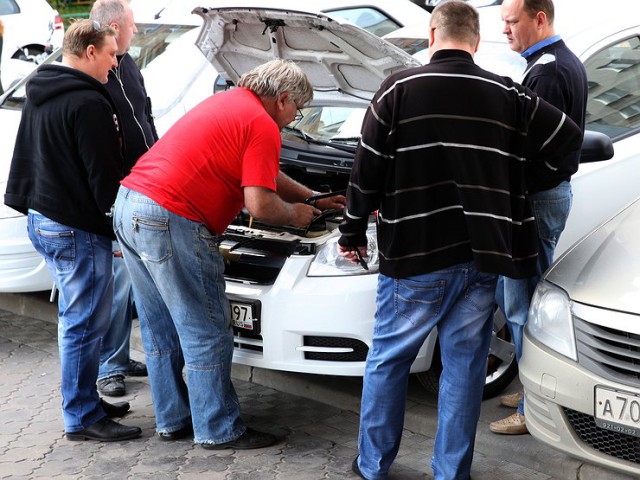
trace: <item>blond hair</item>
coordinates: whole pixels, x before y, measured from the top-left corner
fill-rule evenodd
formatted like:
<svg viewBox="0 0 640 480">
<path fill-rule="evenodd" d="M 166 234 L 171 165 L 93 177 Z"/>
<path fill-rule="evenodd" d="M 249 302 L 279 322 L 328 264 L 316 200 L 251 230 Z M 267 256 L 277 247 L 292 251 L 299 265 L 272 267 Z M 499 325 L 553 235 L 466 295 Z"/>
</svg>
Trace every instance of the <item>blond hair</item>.
<svg viewBox="0 0 640 480">
<path fill-rule="evenodd" d="M 91 44 L 100 49 L 104 43 L 107 36 L 117 37 L 117 31 L 108 25 L 101 25 L 92 20 L 86 19 L 80 19 L 71 24 L 64 34 L 63 47 L 63 55 L 67 56 L 71 55 L 80 58 Z"/>
</svg>

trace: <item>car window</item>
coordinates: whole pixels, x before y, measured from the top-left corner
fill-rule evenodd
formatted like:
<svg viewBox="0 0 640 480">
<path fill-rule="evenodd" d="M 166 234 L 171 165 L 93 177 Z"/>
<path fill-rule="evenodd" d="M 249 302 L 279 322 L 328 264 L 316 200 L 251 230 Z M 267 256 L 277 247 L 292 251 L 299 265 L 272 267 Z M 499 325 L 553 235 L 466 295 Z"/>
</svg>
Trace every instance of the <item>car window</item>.
<svg viewBox="0 0 640 480">
<path fill-rule="evenodd" d="M 312 106 L 301 109 L 303 116 L 301 120 L 292 122 L 290 126 L 303 131 L 308 135 L 317 140 L 328 141 L 341 141 L 355 144 L 360 135 L 362 123 L 366 109 L 365 107 L 342 107 L 320 106 Z"/>
<path fill-rule="evenodd" d="M 600 131 L 612 138 L 622 135 L 640 126 L 640 38 L 634 36 L 605 48 L 589 58 L 585 63 L 589 86 L 586 122 L 589 129 Z"/>
<path fill-rule="evenodd" d="M 166 50 L 169 44 L 181 37 L 184 33 L 200 27 L 189 25 L 182 25 L 137 23 L 138 33 L 134 38 L 130 48 L 129 53 L 141 70 L 145 67 Z"/>
<path fill-rule="evenodd" d="M 7 15 L 16 14 L 20 13 L 20 9 L 17 3 L 13 0 L 0 0 L 0 15 Z"/>
<path fill-rule="evenodd" d="M 385 38 L 388 42 L 401 49 L 410 55 L 415 55 L 415 54 L 428 48 L 429 44 L 428 39 L 424 38 L 400 37 L 393 37 L 389 38 Z"/>
<path fill-rule="evenodd" d="M 325 10 L 325 12 L 333 16 L 343 18 L 368 31 L 380 37 L 400 28 L 402 26 L 396 22 L 384 13 L 376 9 L 369 7 L 361 7 L 359 8 L 338 9 L 332 10 Z"/>
</svg>

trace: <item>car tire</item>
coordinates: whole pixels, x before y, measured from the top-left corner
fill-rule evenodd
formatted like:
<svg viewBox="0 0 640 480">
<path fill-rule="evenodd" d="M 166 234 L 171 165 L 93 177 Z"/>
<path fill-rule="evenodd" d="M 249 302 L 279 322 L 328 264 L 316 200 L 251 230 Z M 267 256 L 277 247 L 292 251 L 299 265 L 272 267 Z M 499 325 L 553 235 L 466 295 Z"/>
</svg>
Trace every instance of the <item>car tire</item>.
<svg viewBox="0 0 640 480">
<path fill-rule="evenodd" d="M 41 46 L 35 45 L 31 45 L 20 50 L 16 52 L 13 56 L 13 58 L 25 61 L 30 61 L 39 64 L 44 60 L 44 56 L 45 48 Z"/>
<path fill-rule="evenodd" d="M 501 393 L 513 380 L 519 371 L 515 357 L 515 348 L 504 315 L 500 310 L 496 309 L 489 355 L 487 361 L 487 375 L 483 395 L 483 399 L 491 398 Z M 424 372 L 416 373 L 416 377 L 424 388 L 437 395 L 439 390 L 439 380 L 442 368 L 439 344 L 435 348 L 431 368 Z"/>
</svg>

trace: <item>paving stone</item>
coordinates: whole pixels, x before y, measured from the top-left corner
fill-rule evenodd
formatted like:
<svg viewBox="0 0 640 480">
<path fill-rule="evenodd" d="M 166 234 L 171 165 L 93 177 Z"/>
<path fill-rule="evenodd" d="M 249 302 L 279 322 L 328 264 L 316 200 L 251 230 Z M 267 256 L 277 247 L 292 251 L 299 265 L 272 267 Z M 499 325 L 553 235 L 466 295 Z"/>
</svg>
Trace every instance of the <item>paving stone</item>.
<svg viewBox="0 0 640 480">
<path fill-rule="evenodd" d="M 107 401 L 129 400 L 132 410 L 120 421 L 127 425 L 138 425 L 143 431 L 141 438 L 123 442 L 71 442 L 64 438 L 59 387 L 60 376 L 57 346 L 57 327 L 54 322 L 30 318 L 0 310 L 0 412 L 0 480 L 41 479 L 74 480 L 326 480 L 354 479 L 350 464 L 357 454 L 359 413 L 284 392 L 243 379 L 234 378 L 243 418 L 248 425 L 275 434 L 280 442 L 270 447 L 253 451 L 205 450 L 189 439 L 173 442 L 161 442 L 155 431 L 155 421 L 148 379 L 142 377 L 126 378 L 127 393 L 124 397 Z M 532 467 L 511 463 L 500 451 L 480 442 L 476 449 L 472 473 L 474 480 L 541 480 L 578 478 L 579 462 L 540 446 L 532 438 L 510 439 L 518 444 L 510 450 L 529 457 Z M 408 422 L 418 422 L 421 429 L 405 428 L 399 453 L 390 473 L 390 480 L 431 479 L 430 459 L 433 449 L 436 422 L 434 396 L 424 395 L 408 402 Z M 360 392 L 361 384 L 346 381 L 344 389 L 336 388 L 342 396 L 349 389 Z M 552 461 L 561 475 L 545 474 L 545 461 Z M 593 478 L 594 469 L 584 468 L 582 478 Z M 144 361 L 142 352 L 132 350 L 132 358 Z M 610 480 L 622 478 L 613 473 L 608 477 L 595 477 Z M 488 420 L 481 420 L 480 428 L 486 429 Z"/>
</svg>

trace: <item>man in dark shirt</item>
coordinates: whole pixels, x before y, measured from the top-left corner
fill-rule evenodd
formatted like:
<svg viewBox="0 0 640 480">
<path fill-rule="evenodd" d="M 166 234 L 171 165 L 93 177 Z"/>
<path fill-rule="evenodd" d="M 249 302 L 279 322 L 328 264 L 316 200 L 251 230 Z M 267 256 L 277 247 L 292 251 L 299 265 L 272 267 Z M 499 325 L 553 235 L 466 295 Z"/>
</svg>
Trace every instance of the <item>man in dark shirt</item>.
<svg viewBox="0 0 640 480">
<path fill-rule="evenodd" d="M 584 131 L 586 106 L 588 91 L 586 71 L 581 61 L 568 48 L 562 39 L 554 31 L 554 5 L 552 0 L 505 0 L 501 6 L 505 32 L 511 49 L 521 54 L 528 61 L 521 83 L 567 114 Z M 545 270 L 551 265 L 555 248 L 566 223 L 572 205 L 571 176 L 578 170 L 580 151 L 569 153 L 558 168 L 550 170 L 539 164 L 532 164 L 527 172 L 527 182 L 528 198 L 535 216 L 539 242 L 539 253 L 536 273 L 528 279 L 499 278 L 496 294 L 496 301 L 504 313 L 513 338 L 517 362 L 521 358 L 524 326 L 527 320 L 530 301 L 536 286 Z M 501 434 L 523 434 L 528 432 L 525 421 L 523 391 L 501 397 L 502 405 L 518 408 L 510 417 L 490 423 L 491 431 Z"/>
<path fill-rule="evenodd" d="M 581 146 L 581 130 L 560 111 L 516 83 L 481 69 L 472 60 L 479 43 L 479 14 L 466 2 L 453 0 L 437 5 L 430 22 L 430 64 L 394 73 L 379 88 L 367 112 L 347 192 L 347 206 L 339 242 L 341 254 L 352 261 L 367 255 L 365 234 L 371 211 L 376 211 L 380 269 L 373 340 L 367 358 L 361 403 L 359 454 L 351 468 L 364 479 L 386 478 L 400 444 L 410 367 L 428 335 L 437 327 L 443 368 L 440 381 L 438 421 L 432 465 L 436 479 L 469 479 L 475 437 L 486 373 L 486 363 L 492 331 L 492 313 L 498 273 L 525 279 L 535 272 L 537 245 L 534 220 L 525 197 L 525 165 L 542 162 L 543 168 L 557 169 L 564 157 Z"/>
<path fill-rule="evenodd" d="M 128 52 L 137 30 L 131 8 L 125 0 L 97 0 L 90 11 L 90 18 L 104 25 L 109 25 L 118 32 L 117 42 L 118 46 L 118 65 L 110 70 L 106 87 L 118 110 L 124 139 L 123 150 L 124 162 L 123 175 L 127 175 L 135 163 L 158 139 L 151 113 L 150 103 L 141 72 Z M 146 364 L 130 359 L 130 337 L 132 325 L 132 292 L 131 281 L 120 252 L 120 246 L 115 241 L 113 247 L 116 255 L 113 262 L 114 280 L 114 297 L 110 327 L 102 342 L 98 383 L 99 393 L 110 396 L 121 396 L 126 393 L 125 376 L 147 376 Z"/>
<path fill-rule="evenodd" d="M 129 407 L 111 405 L 100 399 L 96 387 L 101 341 L 109 326 L 113 294 L 112 241 L 115 237 L 110 215 L 121 176 L 122 162 L 117 117 L 113 103 L 104 86 L 109 70 L 117 64 L 115 30 L 89 20 L 81 20 L 68 27 L 63 43 L 63 65 L 41 65 L 26 87 L 27 95 L 15 144 L 5 197 L 5 204 L 28 215 L 28 233 L 35 250 L 43 256 L 59 290 L 59 350 L 61 369 L 62 406 L 66 437 L 71 440 L 120 441 L 140 436 L 141 428 L 122 425 L 108 418 L 123 415 Z"/>
</svg>

